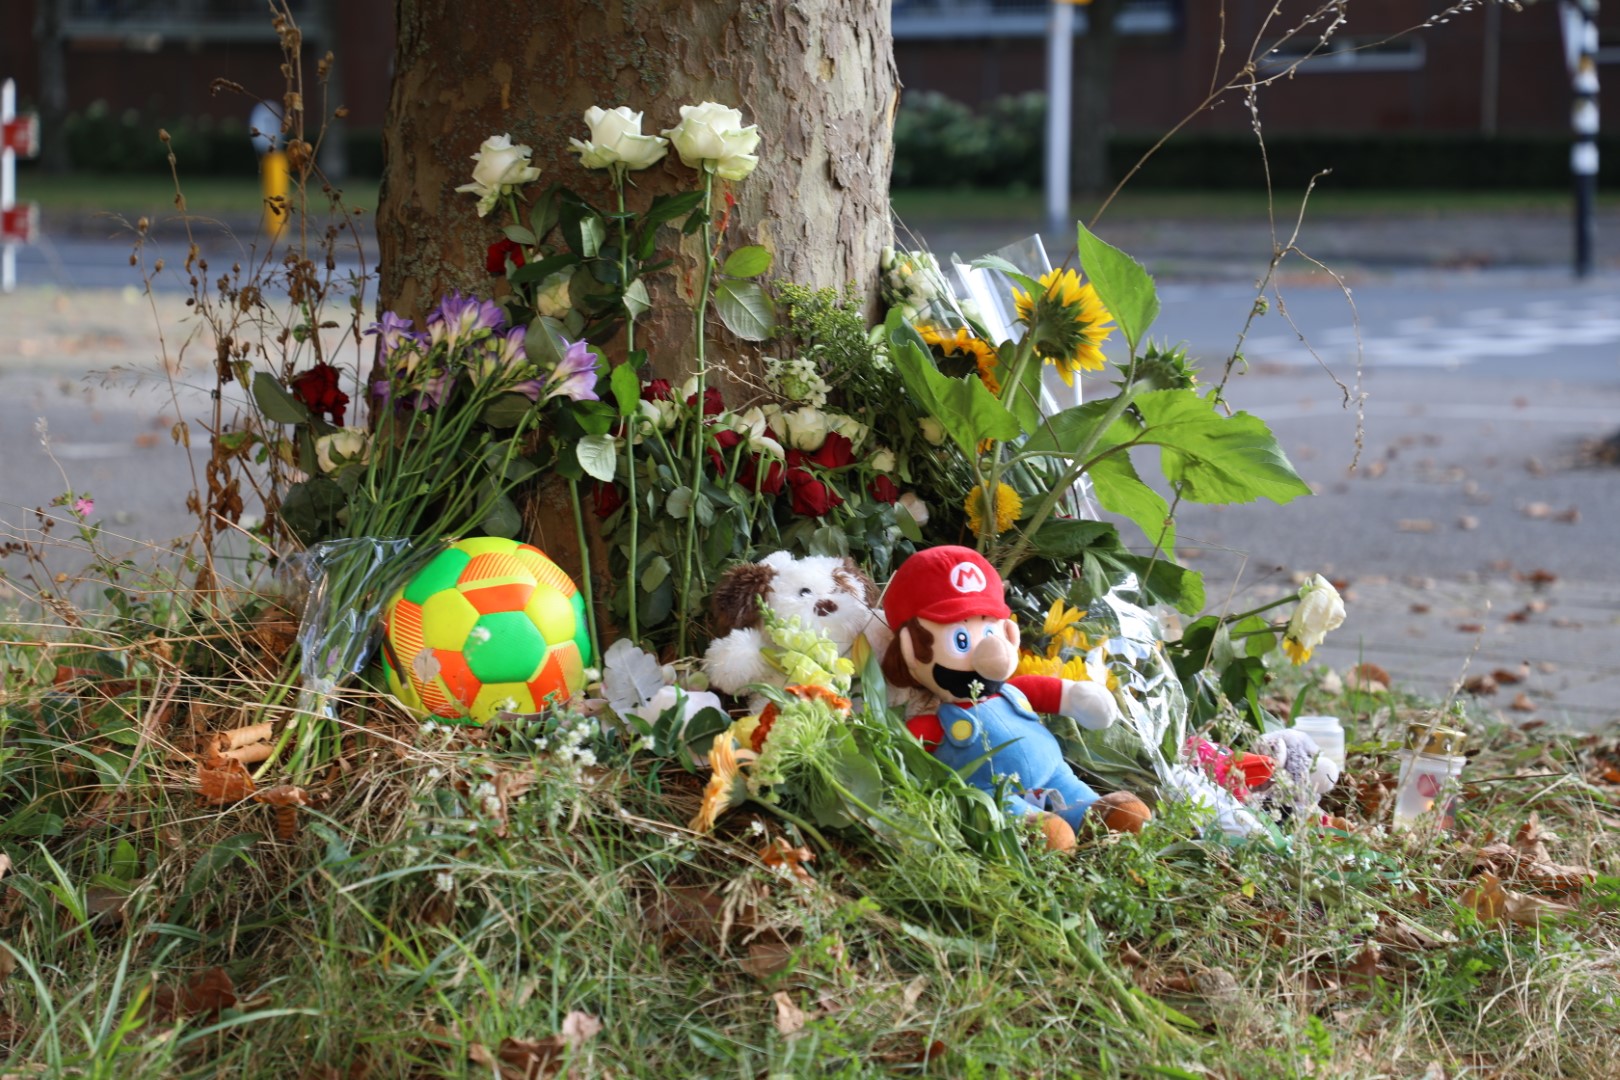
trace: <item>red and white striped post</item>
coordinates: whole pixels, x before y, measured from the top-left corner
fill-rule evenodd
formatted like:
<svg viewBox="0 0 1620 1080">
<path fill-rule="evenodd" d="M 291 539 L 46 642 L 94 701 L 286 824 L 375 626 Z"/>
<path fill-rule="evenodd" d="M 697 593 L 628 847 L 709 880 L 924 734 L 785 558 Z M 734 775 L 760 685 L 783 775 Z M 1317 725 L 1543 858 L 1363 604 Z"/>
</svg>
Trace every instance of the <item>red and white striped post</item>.
<svg viewBox="0 0 1620 1080">
<path fill-rule="evenodd" d="M 39 132 L 37 116 L 17 117 L 15 82 L 7 79 L 0 83 L 0 291 L 7 293 L 14 291 L 16 284 L 15 245 L 35 242 L 38 219 L 37 207 L 33 202 L 17 205 L 15 187 L 15 162 L 18 155 L 29 159 L 39 152 Z"/>
</svg>

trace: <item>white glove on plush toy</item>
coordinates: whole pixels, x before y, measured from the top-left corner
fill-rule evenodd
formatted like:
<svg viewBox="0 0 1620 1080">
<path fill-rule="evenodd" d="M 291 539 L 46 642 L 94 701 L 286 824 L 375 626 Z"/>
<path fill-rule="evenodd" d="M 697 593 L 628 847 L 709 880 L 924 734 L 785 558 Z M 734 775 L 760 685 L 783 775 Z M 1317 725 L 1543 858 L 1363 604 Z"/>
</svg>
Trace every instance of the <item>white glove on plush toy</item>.
<svg viewBox="0 0 1620 1080">
<path fill-rule="evenodd" d="M 1111 726 L 1119 716 L 1118 706 L 1113 697 L 1104 686 L 1088 681 L 1072 681 L 1065 684 L 1062 694 L 1061 708 L 1062 714 L 1076 720 L 1080 727 L 1090 730 L 1099 730 Z"/>
</svg>

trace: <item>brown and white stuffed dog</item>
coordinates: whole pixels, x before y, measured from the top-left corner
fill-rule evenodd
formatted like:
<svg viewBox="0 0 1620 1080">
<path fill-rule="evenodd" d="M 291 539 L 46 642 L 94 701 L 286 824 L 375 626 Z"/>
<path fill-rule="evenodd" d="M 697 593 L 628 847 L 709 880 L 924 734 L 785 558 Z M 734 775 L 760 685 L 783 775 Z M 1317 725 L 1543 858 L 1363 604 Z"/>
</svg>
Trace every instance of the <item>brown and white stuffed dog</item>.
<svg viewBox="0 0 1620 1080">
<path fill-rule="evenodd" d="M 802 626 L 823 631 L 846 657 L 858 638 L 865 636 L 878 656 L 886 649 L 891 635 L 880 612 L 875 610 L 879 589 L 851 559 L 826 556 L 795 557 L 788 552 L 776 552 L 755 563 L 737 565 L 721 576 L 709 601 L 717 635 L 704 655 L 703 668 L 713 687 L 736 696 L 752 683 L 784 686 L 784 675 L 767 661 L 762 650 L 771 643 L 761 627 L 760 600 L 782 617 L 797 617 Z M 765 700 L 754 694 L 749 707 L 762 708 Z"/>
</svg>

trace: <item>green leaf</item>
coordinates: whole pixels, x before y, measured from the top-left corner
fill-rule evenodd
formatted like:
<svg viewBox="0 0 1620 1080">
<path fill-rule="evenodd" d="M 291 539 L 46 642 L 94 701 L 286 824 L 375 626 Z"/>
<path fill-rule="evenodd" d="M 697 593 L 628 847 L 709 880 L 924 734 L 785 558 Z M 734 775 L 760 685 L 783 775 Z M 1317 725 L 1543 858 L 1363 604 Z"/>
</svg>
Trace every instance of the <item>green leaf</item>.
<svg viewBox="0 0 1620 1080">
<path fill-rule="evenodd" d="M 125 882 L 131 882 L 140 876 L 141 871 L 139 855 L 134 846 L 126 839 L 119 839 L 110 858 L 109 872 L 113 877 Z"/>
<path fill-rule="evenodd" d="M 533 235 L 544 238 L 556 225 L 559 219 L 561 202 L 561 184 L 551 184 L 534 203 L 530 213 L 530 224 Z"/>
<path fill-rule="evenodd" d="M 730 276 L 740 278 L 752 278 L 766 272 L 772 264 L 772 254 L 765 248 L 758 245 L 751 245 L 736 249 L 726 260 L 722 267 L 722 272 Z"/>
<path fill-rule="evenodd" d="M 615 441 L 610 435 L 586 435 L 576 443 L 576 455 L 580 465 L 587 474 L 604 483 L 613 481 L 616 472 L 618 453 Z"/>
<path fill-rule="evenodd" d="M 1039 555 L 1063 561 L 1077 560 L 1085 550 L 1100 542 L 1106 542 L 1109 547 L 1118 547 L 1117 529 L 1108 523 L 1089 520 L 1049 519 L 1032 538 L 1032 546 Z"/>
<path fill-rule="evenodd" d="M 896 504 L 893 509 L 894 519 L 903 536 L 914 543 L 921 543 L 923 538 L 919 524 L 904 504 Z"/>
<path fill-rule="evenodd" d="M 515 243 L 533 247 L 537 242 L 536 234 L 530 229 L 520 225 L 508 225 L 503 230 L 505 237 Z"/>
<path fill-rule="evenodd" d="M 516 427 L 535 406 L 526 396 L 516 393 L 503 393 L 491 401 L 485 408 L 480 418 L 488 426 L 499 429 L 508 429 Z"/>
<path fill-rule="evenodd" d="M 651 309 L 651 301 L 645 283 L 640 277 L 632 281 L 621 299 L 632 321 Z"/>
<path fill-rule="evenodd" d="M 633 417 L 639 410 L 641 387 L 639 377 L 630 363 L 621 363 L 613 368 L 610 378 L 610 386 L 620 417 Z"/>
<path fill-rule="evenodd" d="M 310 414 L 307 408 L 300 402 L 268 371 L 255 372 L 252 388 L 254 400 L 265 419 L 275 423 L 297 424 L 310 422 Z"/>
<path fill-rule="evenodd" d="M 664 556 L 658 555 L 650 561 L 641 575 L 640 584 L 643 591 L 650 594 L 668 579 L 672 567 Z"/>
<path fill-rule="evenodd" d="M 513 285 L 517 285 L 541 282 L 553 274 L 570 266 L 579 264 L 581 260 L 577 255 L 570 253 L 561 253 L 528 263 L 512 271 L 509 279 Z"/>
<path fill-rule="evenodd" d="M 1139 441 L 1161 445 L 1163 468 L 1168 479 L 1179 485 L 1182 498 L 1201 503 L 1244 503 L 1263 497 L 1281 504 L 1310 492 L 1264 422 L 1246 411 L 1224 416 L 1210 401 L 1184 389 L 1147 392 L 1134 401 L 1146 424 Z"/>
<path fill-rule="evenodd" d="M 549 369 L 553 369 L 562 362 L 566 347 L 561 343 L 567 338 L 562 324 L 552 317 L 539 316 L 530 323 L 525 334 L 525 351 L 528 359 Z"/>
<path fill-rule="evenodd" d="M 1139 342 L 1157 317 L 1160 307 L 1153 280 L 1139 262 L 1095 236 L 1082 223 L 1078 225 L 1078 247 L 1081 265 L 1103 304 L 1116 319 L 1133 356 Z"/>
<path fill-rule="evenodd" d="M 1140 528 L 1149 542 L 1165 553 L 1173 553 L 1176 540 L 1176 533 L 1168 502 L 1141 479 L 1126 451 L 1120 452 L 1096 461 L 1088 471 L 1097 500 L 1103 508 L 1126 517 Z"/>
<path fill-rule="evenodd" d="M 521 515 L 511 499 L 505 493 L 497 493 L 480 523 L 480 528 L 489 536 L 508 538 L 516 537 L 522 526 Z"/>
<path fill-rule="evenodd" d="M 645 229 L 653 229 L 666 222 L 674 220 L 689 213 L 701 204 L 704 195 L 700 190 L 675 194 L 658 195 L 652 201 L 647 210 L 641 217 L 641 226 Z"/>
<path fill-rule="evenodd" d="M 927 413 L 936 418 L 969 458 L 976 457 L 978 443 L 985 439 L 1010 440 L 1023 432 L 1018 419 L 1002 405 L 974 373 L 953 380 L 940 372 L 914 331 L 896 309 L 890 313 L 887 326 L 891 344 L 891 355 L 908 391 Z"/>
<path fill-rule="evenodd" d="M 606 237 L 606 226 L 600 217 L 593 212 L 582 218 L 580 223 L 581 237 L 581 255 L 588 259 L 597 256 Z"/>
<path fill-rule="evenodd" d="M 713 297 L 716 309 L 722 321 L 733 334 L 746 341 L 764 341 L 774 333 L 776 323 L 774 307 L 759 284 L 751 282 L 722 281 L 715 282 Z"/>
</svg>

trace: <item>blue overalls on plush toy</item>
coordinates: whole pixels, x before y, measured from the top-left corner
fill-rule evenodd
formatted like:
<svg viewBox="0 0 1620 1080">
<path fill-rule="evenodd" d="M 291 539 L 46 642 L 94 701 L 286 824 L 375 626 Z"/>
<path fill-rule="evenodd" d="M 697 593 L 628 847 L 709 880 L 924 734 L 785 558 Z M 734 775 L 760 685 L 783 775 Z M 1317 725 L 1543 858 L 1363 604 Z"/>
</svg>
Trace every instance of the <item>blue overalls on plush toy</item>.
<svg viewBox="0 0 1620 1080">
<path fill-rule="evenodd" d="M 968 707 L 943 701 L 936 711 L 944 736 L 934 755 L 958 771 L 977 759 L 986 759 L 965 779 L 980 790 L 993 791 L 998 777 L 1016 775 L 1017 779 L 1004 809 L 1019 816 L 1046 810 L 1063 818 L 1072 827 L 1078 829 L 1085 812 L 1098 798 L 1097 793 L 1077 777 L 1064 758 L 1058 741 L 1040 721 L 1021 692 L 1014 685 L 1005 684 L 999 694 Z M 985 757 L 994 749 L 993 760 Z"/>
</svg>

